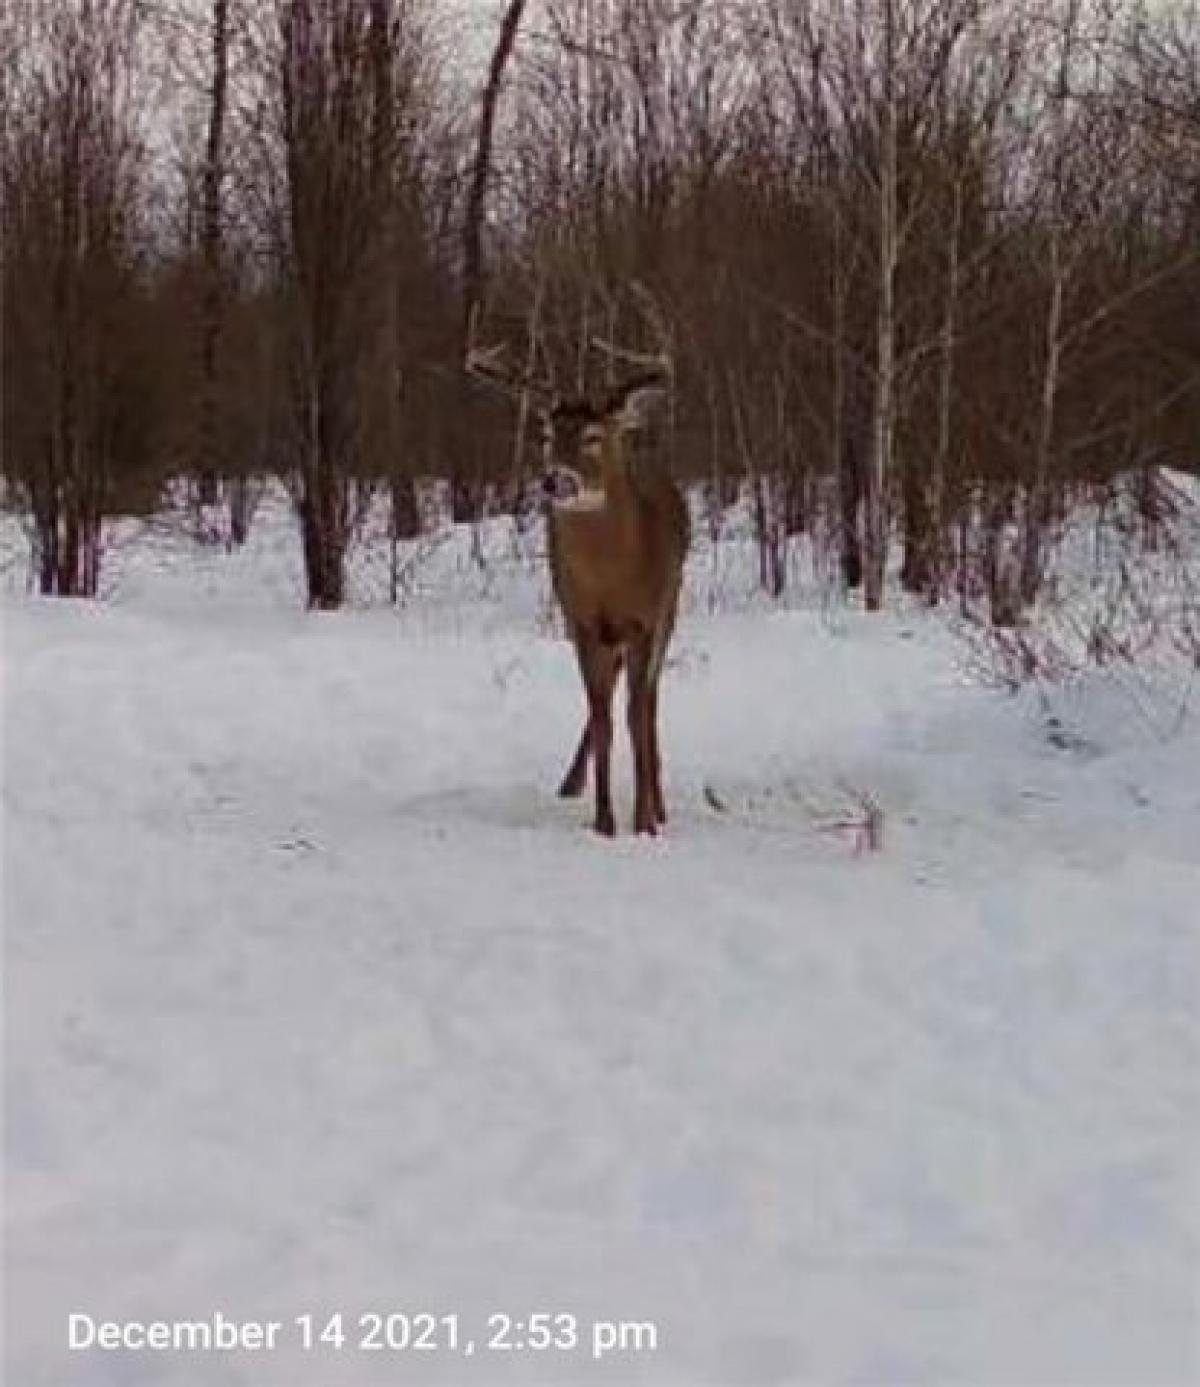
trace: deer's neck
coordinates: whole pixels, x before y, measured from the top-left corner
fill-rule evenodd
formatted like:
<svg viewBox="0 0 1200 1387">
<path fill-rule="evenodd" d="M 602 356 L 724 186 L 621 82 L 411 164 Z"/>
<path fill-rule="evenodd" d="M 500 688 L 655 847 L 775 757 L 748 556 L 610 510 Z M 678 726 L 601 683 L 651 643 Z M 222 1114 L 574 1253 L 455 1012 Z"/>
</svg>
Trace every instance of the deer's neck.
<svg viewBox="0 0 1200 1387">
<path fill-rule="evenodd" d="M 604 518 L 609 523 L 635 522 L 640 512 L 639 503 L 640 494 L 634 485 L 630 461 L 622 442 L 610 438 L 603 442 L 594 482 L 572 498 L 556 503 L 553 508 L 555 514 L 564 521 L 569 517 L 583 513 L 591 516 Z"/>
<path fill-rule="evenodd" d="M 600 460 L 600 481 L 606 502 L 611 507 L 619 507 L 630 504 L 635 498 L 629 457 L 623 441 L 615 436 L 608 436 L 603 442 Z"/>
</svg>

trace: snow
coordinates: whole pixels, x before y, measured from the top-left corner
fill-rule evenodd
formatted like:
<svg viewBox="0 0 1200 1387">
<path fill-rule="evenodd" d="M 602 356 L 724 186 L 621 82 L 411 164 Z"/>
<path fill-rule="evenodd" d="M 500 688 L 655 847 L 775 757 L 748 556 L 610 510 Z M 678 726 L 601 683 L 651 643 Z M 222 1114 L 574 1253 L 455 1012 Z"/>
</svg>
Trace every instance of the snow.
<svg viewBox="0 0 1200 1387">
<path fill-rule="evenodd" d="M 267 498 L 243 553 L 190 546 L 169 524 L 126 522 L 114 532 L 104 603 L 36 601 L 10 558 L 4 604 L 7 1368 L 13 1387 L 348 1387 L 380 1383 L 949 1384 L 953 1387 L 1183 1387 L 1200 1379 L 1197 1012 L 1200 1007 L 1200 730 L 1194 720 L 1137 717 L 1115 681 L 1081 680 L 1053 707 L 972 684 L 947 628 L 917 612 L 870 617 L 824 602 L 781 609 L 750 599 L 737 560 L 698 547 L 662 697 L 670 830 L 657 842 L 632 837 L 627 749 L 618 741 L 618 840 L 587 832 L 588 807 L 553 797 L 583 714 L 572 657 L 555 632 L 536 531 L 517 541 L 501 521 L 474 538 L 444 533 L 409 550 L 404 607 L 377 604 L 385 557 L 371 544 L 356 558 L 351 611 L 317 616 L 299 611 L 299 555 L 285 505 Z M 68 1352 L 67 1314 L 121 1321 L 203 1319 L 217 1312 L 292 1327 L 274 1353 Z M 396 1311 L 458 1313 L 477 1352 L 301 1351 L 294 1317 Z M 489 1351 L 485 1321 L 497 1312 L 656 1323 L 656 1351 Z M 870 801 L 884 813 L 884 850 L 870 853 L 855 826 Z"/>
</svg>

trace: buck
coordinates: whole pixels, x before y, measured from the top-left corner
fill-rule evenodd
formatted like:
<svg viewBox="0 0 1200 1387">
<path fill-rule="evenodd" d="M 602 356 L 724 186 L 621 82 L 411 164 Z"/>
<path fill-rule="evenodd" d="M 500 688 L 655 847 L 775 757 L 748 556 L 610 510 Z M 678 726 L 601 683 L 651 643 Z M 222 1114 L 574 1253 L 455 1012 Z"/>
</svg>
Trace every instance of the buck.
<svg viewBox="0 0 1200 1387">
<path fill-rule="evenodd" d="M 666 821 L 658 731 L 658 686 L 674 624 L 689 535 L 688 511 L 679 489 L 662 468 L 639 465 L 630 451 L 630 437 L 644 426 L 657 399 L 665 393 L 669 378 L 664 363 L 615 387 L 602 399 L 549 400 L 541 407 L 551 578 L 580 667 L 587 707 L 583 730 L 558 794 L 575 799 L 586 790 L 589 761 L 594 764 L 596 832 L 610 837 L 616 833 L 610 786 L 613 693 L 623 666 L 627 682 L 627 722 L 632 745 L 635 779 L 634 831 L 654 835 Z M 494 381 L 504 380 L 494 355 L 472 353 L 471 368 Z"/>
</svg>

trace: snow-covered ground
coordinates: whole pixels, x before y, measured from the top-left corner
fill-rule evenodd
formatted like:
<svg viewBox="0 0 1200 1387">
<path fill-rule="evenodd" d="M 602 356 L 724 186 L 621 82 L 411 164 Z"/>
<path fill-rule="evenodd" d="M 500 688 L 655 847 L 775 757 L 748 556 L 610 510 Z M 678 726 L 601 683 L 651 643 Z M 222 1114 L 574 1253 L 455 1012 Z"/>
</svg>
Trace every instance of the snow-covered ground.
<svg viewBox="0 0 1200 1387">
<path fill-rule="evenodd" d="M 944 626 L 911 612 L 871 618 L 825 603 L 768 611 L 701 548 L 663 692 L 669 828 L 664 839 L 600 841 L 584 828 L 588 808 L 553 797 L 583 713 L 570 651 L 555 635 L 538 559 L 496 527 L 476 564 L 463 535 L 425 544 L 406 573 L 408 605 L 315 616 L 299 611 L 299 555 L 284 506 L 271 502 L 242 554 L 194 549 L 164 525 L 130 525 L 111 559 L 105 603 L 36 601 L 16 591 L 13 524 L 6 521 L 4 812 L 7 1377 L 13 1387 L 340 1387 L 401 1383 L 860 1384 L 864 1387 L 1185 1387 L 1199 1381 L 1200 728 L 1130 698 L 1119 682 L 1085 681 L 1050 707 L 972 685 Z M 282 1323 L 274 1352 L 68 1351 L 68 1314 L 115 1321 L 200 1320 L 214 1314 Z M 375 1352 L 358 1346 L 362 1314 L 458 1314 L 458 1348 Z M 574 1316 L 579 1346 L 541 1349 L 537 1315 Z M 341 1312 L 345 1344 L 303 1351 L 299 1315 L 321 1326 Z M 853 825 L 868 797 L 884 812 L 883 851 L 866 852 Z M 656 1326 L 624 1333 L 625 1349 L 594 1357 L 593 1323 Z M 629 829 L 628 753 L 621 741 L 618 814 Z M 380 554 L 356 568 L 358 592 L 379 584 Z M 509 1350 L 488 1345 L 510 1315 Z"/>
</svg>

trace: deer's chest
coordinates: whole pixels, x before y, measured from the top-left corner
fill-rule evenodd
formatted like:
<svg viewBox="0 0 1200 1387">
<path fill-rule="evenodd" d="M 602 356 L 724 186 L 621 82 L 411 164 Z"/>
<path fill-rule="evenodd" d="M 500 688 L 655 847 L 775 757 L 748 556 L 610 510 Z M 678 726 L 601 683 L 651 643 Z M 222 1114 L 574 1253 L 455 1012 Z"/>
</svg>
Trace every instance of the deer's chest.
<svg viewBox="0 0 1200 1387">
<path fill-rule="evenodd" d="M 638 606 L 638 598 L 649 555 L 647 536 L 638 514 L 617 513 L 602 500 L 597 504 L 588 504 L 586 491 L 568 505 L 551 511 L 549 526 L 549 555 L 553 581 L 557 596 L 571 618 L 583 618 L 602 607 L 609 617 L 618 617 Z"/>
</svg>

